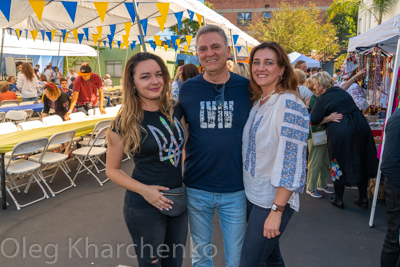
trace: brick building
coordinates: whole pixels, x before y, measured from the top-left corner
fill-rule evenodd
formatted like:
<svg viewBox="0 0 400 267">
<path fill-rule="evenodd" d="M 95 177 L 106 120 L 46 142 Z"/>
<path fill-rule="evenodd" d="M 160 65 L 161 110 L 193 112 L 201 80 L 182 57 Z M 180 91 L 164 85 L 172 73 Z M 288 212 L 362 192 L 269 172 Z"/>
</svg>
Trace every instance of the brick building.
<svg viewBox="0 0 400 267">
<path fill-rule="evenodd" d="M 247 25 L 252 21 L 258 20 L 262 18 L 267 19 L 271 18 L 271 12 L 279 9 L 277 7 L 281 0 L 205 0 L 213 4 L 215 11 L 223 16 L 227 19 L 232 23 L 240 28 L 245 31 L 247 30 Z M 325 12 L 333 2 L 333 0 L 320 0 L 316 1 L 312 1 L 321 11 Z M 300 5 L 306 5 L 311 1 L 307 0 L 299 0 L 295 1 L 291 0 L 287 0 L 287 3 L 296 3 Z"/>
</svg>

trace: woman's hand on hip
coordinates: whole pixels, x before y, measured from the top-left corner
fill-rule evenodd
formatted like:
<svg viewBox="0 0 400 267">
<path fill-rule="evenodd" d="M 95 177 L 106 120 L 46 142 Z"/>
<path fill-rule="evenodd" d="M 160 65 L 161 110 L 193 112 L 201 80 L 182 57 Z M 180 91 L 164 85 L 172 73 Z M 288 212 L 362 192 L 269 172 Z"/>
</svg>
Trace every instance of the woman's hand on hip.
<svg viewBox="0 0 400 267">
<path fill-rule="evenodd" d="M 265 220 L 263 233 L 264 237 L 268 238 L 269 239 L 274 238 L 280 235 L 280 231 L 279 230 L 283 213 L 278 211 L 278 212 L 271 210 L 269 215 L 266 220 Z"/>
<path fill-rule="evenodd" d="M 173 204 L 173 202 L 165 197 L 163 195 L 160 191 L 167 191 L 170 189 L 169 188 L 161 186 L 151 185 L 149 186 L 145 186 L 141 194 L 148 203 L 149 203 L 155 207 L 160 210 L 168 210 L 173 208 L 170 204 Z"/>
</svg>

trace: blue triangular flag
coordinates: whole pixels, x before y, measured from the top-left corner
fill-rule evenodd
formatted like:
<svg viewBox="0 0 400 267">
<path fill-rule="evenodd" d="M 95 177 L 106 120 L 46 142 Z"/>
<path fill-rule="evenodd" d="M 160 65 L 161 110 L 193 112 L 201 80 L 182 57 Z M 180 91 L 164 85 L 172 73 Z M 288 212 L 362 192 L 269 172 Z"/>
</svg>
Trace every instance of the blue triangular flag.
<svg viewBox="0 0 400 267">
<path fill-rule="evenodd" d="M 107 42 L 105 41 L 103 41 L 104 47 L 108 46 L 107 45 Z"/>
<path fill-rule="evenodd" d="M 117 41 L 118 46 L 120 49 L 121 45 L 121 41 Z"/>
<path fill-rule="evenodd" d="M 112 42 L 109 42 L 109 46 L 111 50 L 112 48 Z"/>
<path fill-rule="evenodd" d="M 242 46 L 237 46 L 237 50 L 238 54 L 240 53 Z"/>
<path fill-rule="evenodd" d="M 177 35 L 171 35 L 171 39 L 172 45 L 175 45 L 176 43 L 176 41 L 178 37 Z"/>
<path fill-rule="evenodd" d="M 134 3 L 125 3 L 126 8 L 131 18 L 133 24 L 135 21 L 136 16 L 135 14 L 135 10 L 133 4 Z"/>
<path fill-rule="evenodd" d="M 81 44 L 83 39 L 84 35 L 83 33 L 78 33 L 78 39 L 80 44 Z"/>
<path fill-rule="evenodd" d="M 110 43 L 112 43 L 113 39 L 113 35 L 107 35 L 109 42 Z"/>
<path fill-rule="evenodd" d="M 239 35 L 232 35 L 234 43 L 234 45 L 236 45 Z"/>
<path fill-rule="evenodd" d="M 29 30 L 25 29 L 26 40 L 28 37 L 28 31 Z"/>
<path fill-rule="evenodd" d="M 50 42 L 53 40 L 51 40 L 52 38 L 51 37 L 52 33 L 50 32 L 46 32 L 46 34 Z"/>
<path fill-rule="evenodd" d="M 45 30 L 42 30 L 40 31 L 42 35 L 42 39 L 44 42 L 45 34 Z"/>
<path fill-rule="evenodd" d="M 132 43 L 130 45 L 131 50 L 133 50 L 134 47 L 135 49 L 136 45 L 136 41 L 132 41 Z"/>
<path fill-rule="evenodd" d="M 12 28 L 8 28 L 10 36 L 12 35 L 12 31 L 13 29 Z"/>
<path fill-rule="evenodd" d="M 142 45 L 142 41 L 140 37 L 140 35 L 138 35 L 138 40 L 139 38 L 140 45 Z"/>
<path fill-rule="evenodd" d="M 191 11 L 192 10 L 187 9 L 190 19 L 191 22 L 193 22 L 193 19 L 195 12 Z"/>
<path fill-rule="evenodd" d="M 61 30 L 62 34 L 62 41 L 64 41 L 66 33 L 66 30 Z"/>
<path fill-rule="evenodd" d="M 181 23 L 183 15 L 183 11 L 181 12 L 174 13 L 175 16 L 177 20 L 178 25 L 178 29 L 181 30 Z"/>
<path fill-rule="evenodd" d="M 171 44 L 171 41 L 168 39 L 166 41 L 169 48 Z"/>
<path fill-rule="evenodd" d="M 87 41 L 89 41 L 89 28 L 83 28 L 84 33 L 86 37 Z"/>
<path fill-rule="evenodd" d="M 142 26 L 144 34 L 145 37 L 147 34 L 147 29 L 148 19 L 142 19 L 144 20 L 140 20 L 140 22 Z"/>
<path fill-rule="evenodd" d="M 150 46 L 153 46 L 154 42 L 153 40 L 149 40 L 148 43 L 149 41 Z"/>
<path fill-rule="evenodd" d="M 1 2 L 0 6 L 0 10 L 6 18 L 8 22 L 10 18 L 11 1 L 12 2 L 11 0 L 10 0 L 1 0 L 0 2 Z"/>
<path fill-rule="evenodd" d="M 116 25 L 115 24 L 113 25 L 109 25 L 110 27 L 110 35 L 112 36 L 112 40 L 115 34 L 116 29 Z"/>
<path fill-rule="evenodd" d="M 174 50 L 177 51 L 178 47 L 177 45 L 173 45 Z"/>
<path fill-rule="evenodd" d="M 154 51 L 155 51 L 157 46 L 155 44 L 152 46 L 153 50 Z"/>
<path fill-rule="evenodd" d="M 77 2 L 63 1 L 61 1 L 64 7 L 68 13 L 73 23 L 75 22 L 75 18 L 77 6 Z"/>
</svg>

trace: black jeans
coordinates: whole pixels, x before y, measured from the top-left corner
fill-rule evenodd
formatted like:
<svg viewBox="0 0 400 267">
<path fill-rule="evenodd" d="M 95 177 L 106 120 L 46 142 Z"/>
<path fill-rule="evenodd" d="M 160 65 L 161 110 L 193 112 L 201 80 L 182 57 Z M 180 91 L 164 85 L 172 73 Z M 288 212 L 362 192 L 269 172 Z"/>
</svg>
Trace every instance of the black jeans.
<svg viewBox="0 0 400 267">
<path fill-rule="evenodd" d="M 247 200 L 248 225 L 247 228 L 241 255 L 240 265 L 241 267 L 276 266 L 285 266 L 280 250 L 279 244 L 279 240 L 295 210 L 293 210 L 288 203 L 282 216 L 281 224 L 279 230 L 281 234 L 275 238 L 269 239 L 263 236 L 264 223 L 272 209 L 266 209 L 253 204 Z"/>
<path fill-rule="evenodd" d="M 149 204 L 147 207 L 141 206 L 138 207 L 129 203 L 129 197 L 126 197 L 123 211 L 126 224 L 133 241 L 138 262 L 140 267 L 156 267 L 160 266 L 175 267 L 181 267 L 183 259 L 188 230 L 188 218 L 187 209 L 182 215 L 175 217 L 170 217 L 161 213 L 154 207 Z"/>
<path fill-rule="evenodd" d="M 391 185 L 391 183 L 387 180 L 385 180 L 384 187 L 384 191 L 386 195 L 387 205 L 387 211 L 388 227 L 386 236 L 381 255 L 381 267 L 396 267 L 400 266 L 400 251 L 399 240 L 400 218 L 400 191 Z"/>
</svg>

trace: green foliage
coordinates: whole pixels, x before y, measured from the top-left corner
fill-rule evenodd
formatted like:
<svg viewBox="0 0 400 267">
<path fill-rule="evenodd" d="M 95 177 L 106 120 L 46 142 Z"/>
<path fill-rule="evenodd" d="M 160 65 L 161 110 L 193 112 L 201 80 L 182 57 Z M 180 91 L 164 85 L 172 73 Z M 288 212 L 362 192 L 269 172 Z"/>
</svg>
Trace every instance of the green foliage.
<svg viewBox="0 0 400 267">
<path fill-rule="evenodd" d="M 326 13 L 326 19 L 332 23 L 336 27 L 337 31 L 337 37 L 344 42 L 347 43 L 349 38 L 357 35 L 357 26 L 358 16 L 359 4 L 358 0 L 335 0 L 329 8 Z"/>
<path fill-rule="evenodd" d="M 337 62 L 335 62 L 334 67 L 335 71 L 336 69 L 340 69 L 343 63 L 347 56 L 347 53 L 345 53 L 343 54 L 337 58 Z"/>
<path fill-rule="evenodd" d="M 334 54 L 338 49 L 338 45 L 332 44 L 336 35 L 336 30 L 334 25 L 328 22 L 321 21 L 318 17 L 320 13 L 315 4 L 310 3 L 306 6 L 295 3 L 293 5 L 283 2 L 278 7 L 278 11 L 273 11 L 271 15 L 271 19 L 266 23 L 262 20 L 255 21 L 249 26 L 248 31 L 255 38 L 261 42 L 266 41 L 274 41 L 282 45 L 288 54 L 295 51 L 304 54 L 310 54 L 310 50 L 320 51 L 328 46 L 328 54 Z"/>
</svg>

